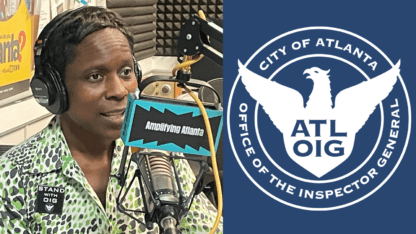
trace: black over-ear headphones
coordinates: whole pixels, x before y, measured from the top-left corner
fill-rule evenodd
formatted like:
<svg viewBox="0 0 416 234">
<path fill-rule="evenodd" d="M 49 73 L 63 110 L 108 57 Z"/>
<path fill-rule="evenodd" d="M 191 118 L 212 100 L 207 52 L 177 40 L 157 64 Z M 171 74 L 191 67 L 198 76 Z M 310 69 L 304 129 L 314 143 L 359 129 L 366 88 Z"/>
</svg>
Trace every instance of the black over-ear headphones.
<svg viewBox="0 0 416 234">
<path fill-rule="evenodd" d="M 79 11 L 86 7 L 82 7 L 75 10 L 69 11 L 57 16 L 50 22 L 46 26 L 42 31 L 35 44 L 34 49 L 35 72 L 30 84 L 31 89 L 35 99 L 39 104 L 47 108 L 47 110 L 54 114 L 62 114 L 67 110 L 69 105 L 66 87 L 63 80 L 58 72 L 48 63 L 41 65 L 42 51 L 46 45 L 49 37 L 57 27 L 58 27 L 66 20 L 71 18 Z M 139 85 L 142 77 L 142 71 L 133 54 L 134 71 Z"/>
</svg>

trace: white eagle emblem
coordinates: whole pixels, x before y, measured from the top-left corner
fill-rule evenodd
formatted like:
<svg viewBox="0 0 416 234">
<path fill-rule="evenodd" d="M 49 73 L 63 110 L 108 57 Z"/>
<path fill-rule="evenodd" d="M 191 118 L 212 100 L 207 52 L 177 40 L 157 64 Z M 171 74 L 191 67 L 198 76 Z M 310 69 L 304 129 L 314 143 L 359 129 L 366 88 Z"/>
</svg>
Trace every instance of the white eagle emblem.
<svg viewBox="0 0 416 234">
<path fill-rule="evenodd" d="M 303 74 L 308 74 L 307 79 L 312 79 L 314 86 L 305 108 L 303 97 L 298 91 L 262 77 L 250 71 L 239 62 L 239 73 L 246 88 L 251 97 L 259 102 L 274 124 L 283 135 L 286 151 L 292 160 L 314 175 L 319 178 L 331 171 L 345 161 L 350 155 L 354 145 L 355 135 L 364 125 L 379 103 L 388 96 L 396 82 L 400 71 L 400 60 L 393 68 L 374 78 L 343 90 L 335 97 L 335 106 L 333 107 L 329 75 L 330 70 L 325 71 L 316 67 L 304 70 Z"/>
</svg>

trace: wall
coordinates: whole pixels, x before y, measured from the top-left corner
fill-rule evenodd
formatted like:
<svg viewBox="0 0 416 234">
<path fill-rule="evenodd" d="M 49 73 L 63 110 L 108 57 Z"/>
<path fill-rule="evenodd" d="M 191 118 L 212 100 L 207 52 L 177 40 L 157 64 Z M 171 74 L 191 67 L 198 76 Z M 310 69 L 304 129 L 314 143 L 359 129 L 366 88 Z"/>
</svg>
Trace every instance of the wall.
<svg viewBox="0 0 416 234">
<path fill-rule="evenodd" d="M 37 104 L 32 96 L 30 91 L 14 96 L 5 100 L 0 101 L 0 145 L 16 145 L 22 142 L 41 130 L 48 124 L 53 115 L 44 108 Z M 178 63 L 176 57 L 160 56 L 154 56 L 140 61 L 139 63 L 143 71 L 143 77 L 145 78 L 154 75 L 171 75 L 172 68 Z"/>
</svg>

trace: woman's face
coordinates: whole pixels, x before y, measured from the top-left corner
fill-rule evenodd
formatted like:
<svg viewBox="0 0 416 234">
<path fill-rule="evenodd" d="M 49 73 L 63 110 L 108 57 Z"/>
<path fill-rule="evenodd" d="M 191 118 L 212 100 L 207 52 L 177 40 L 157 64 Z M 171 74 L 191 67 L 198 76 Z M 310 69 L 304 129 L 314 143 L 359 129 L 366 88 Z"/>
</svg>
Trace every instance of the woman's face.
<svg viewBox="0 0 416 234">
<path fill-rule="evenodd" d="M 127 103 L 127 96 L 129 92 L 134 92 L 138 84 L 134 73 L 132 53 L 128 42 L 126 38 L 118 29 L 110 28 L 105 29 L 95 32 L 87 36 L 75 49 L 75 59 L 67 65 L 65 72 L 65 82 L 68 92 L 69 108 L 64 114 L 69 123 L 68 127 L 74 127 L 80 131 L 79 134 L 88 133 L 100 138 L 112 140 L 119 138 L 124 117 L 124 113 Z"/>
</svg>

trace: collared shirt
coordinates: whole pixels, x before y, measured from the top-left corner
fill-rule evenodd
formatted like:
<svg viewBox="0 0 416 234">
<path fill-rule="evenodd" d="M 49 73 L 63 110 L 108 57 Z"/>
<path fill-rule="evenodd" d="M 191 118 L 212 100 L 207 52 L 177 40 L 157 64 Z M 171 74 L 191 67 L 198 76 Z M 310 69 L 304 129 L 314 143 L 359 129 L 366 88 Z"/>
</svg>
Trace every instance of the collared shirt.
<svg viewBox="0 0 416 234">
<path fill-rule="evenodd" d="M 111 173 L 107 188 L 105 208 L 101 203 L 97 195 L 88 182 L 82 170 L 71 154 L 60 126 L 59 118 L 55 117 L 46 128 L 23 143 L 11 149 L 0 157 L 0 233 L 123 233 L 159 233 L 159 227 L 155 223 L 152 230 L 148 230 L 144 225 L 118 211 L 116 204 L 116 199 L 121 189 L 118 180 L 114 177 L 118 172 L 120 166 L 123 144 L 120 139 L 116 140 L 111 165 Z M 195 197 L 190 210 L 181 223 L 182 233 L 208 233 L 212 227 L 218 212 L 202 192 Z M 195 176 L 186 160 L 175 160 L 179 180 L 183 187 L 186 195 L 190 193 Z M 126 198 L 123 204 L 126 209 L 134 210 L 138 209 L 143 210 L 143 201 L 141 197 L 139 181 L 136 179 L 127 193 Z M 134 174 L 137 165 L 131 162 L 126 184 L 129 184 Z M 140 213 L 131 213 L 138 219 L 144 223 L 144 215 Z M 222 220 L 216 232 L 222 234 Z M 129 152 L 127 159 L 128 163 L 131 157 Z M 122 194 L 126 192 L 125 186 Z"/>
</svg>

